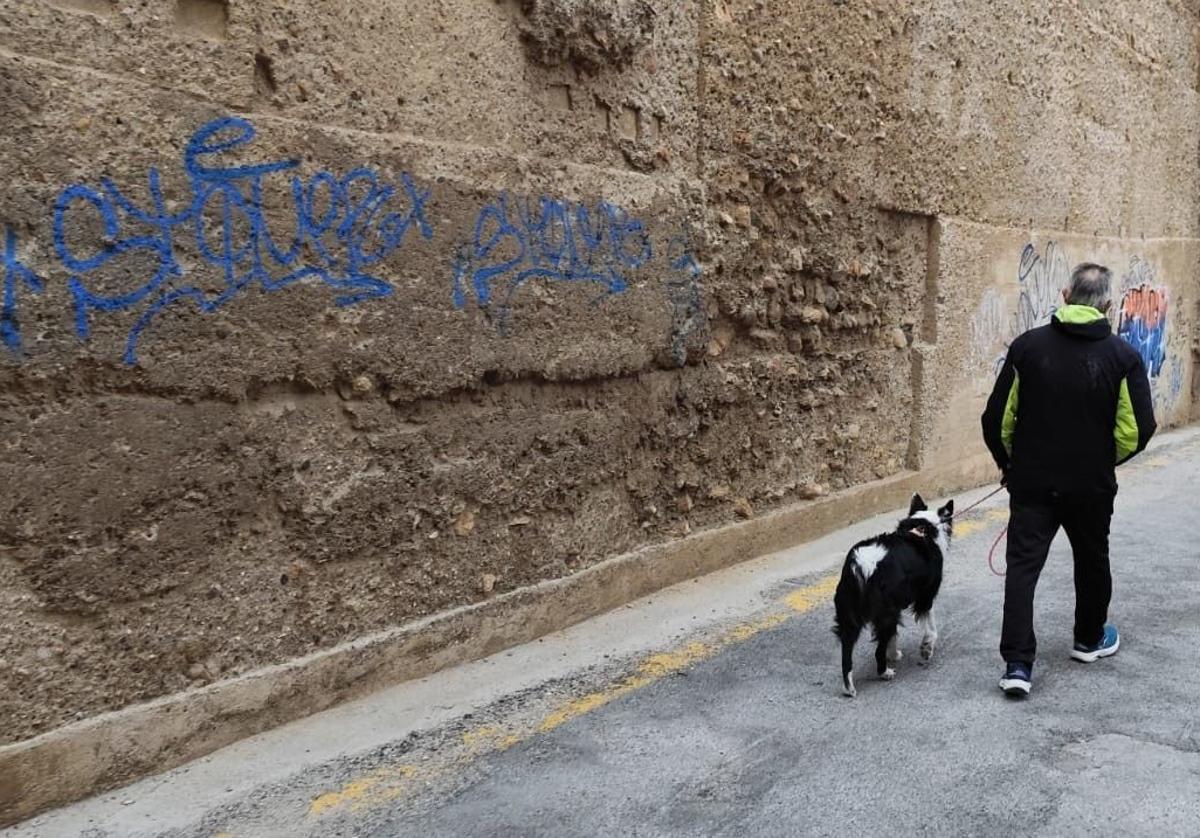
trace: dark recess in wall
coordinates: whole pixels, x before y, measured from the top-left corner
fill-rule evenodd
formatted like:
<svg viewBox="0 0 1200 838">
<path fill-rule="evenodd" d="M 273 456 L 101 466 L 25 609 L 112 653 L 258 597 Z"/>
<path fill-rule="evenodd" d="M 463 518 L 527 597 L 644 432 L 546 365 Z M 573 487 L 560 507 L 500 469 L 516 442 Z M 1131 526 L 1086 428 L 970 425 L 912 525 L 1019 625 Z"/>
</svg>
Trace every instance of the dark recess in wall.
<svg viewBox="0 0 1200 838">
<path fill-rule="evenodd" d="M 277 88 L 271 58 L 264 53 L 258 52 L 255 57 L 255 90 L 258 95 L 266 97 L 273 95 Z"/>
</svg>

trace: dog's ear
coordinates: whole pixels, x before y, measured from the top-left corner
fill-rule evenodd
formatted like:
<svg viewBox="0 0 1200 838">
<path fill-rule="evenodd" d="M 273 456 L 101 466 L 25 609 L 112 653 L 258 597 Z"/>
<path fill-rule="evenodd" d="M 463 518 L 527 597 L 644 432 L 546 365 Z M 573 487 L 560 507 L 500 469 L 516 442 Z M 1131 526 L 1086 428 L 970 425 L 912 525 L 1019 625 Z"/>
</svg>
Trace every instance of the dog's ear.
<svg viewBox="0 0 1200 838">
<path fill-rule="evenodd" d="M 908 516 L 912 517 L 918 512 L 926 510 L 928 507 L 918 492 L 914 494 L 911 500 Z"/>
<path fill-rule="evenodd" d="M 944 521 L 951 519 L 954 513 L 954 501 L 950 500 L 942 507 L 938 511 L 939 520 Z"/>
</svg>

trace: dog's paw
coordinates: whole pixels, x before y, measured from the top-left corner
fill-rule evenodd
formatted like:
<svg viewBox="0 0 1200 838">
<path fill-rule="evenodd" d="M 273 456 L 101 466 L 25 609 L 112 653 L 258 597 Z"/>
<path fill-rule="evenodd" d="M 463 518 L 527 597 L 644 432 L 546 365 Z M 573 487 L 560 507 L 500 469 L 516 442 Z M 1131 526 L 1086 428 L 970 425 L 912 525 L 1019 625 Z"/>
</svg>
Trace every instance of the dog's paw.
<svg viewBox="0 0 1200 838">
<path fill-rule="evenodd" d="M 856 697 L 857 693 L 854 683 L 853 675 L 847 675 L 844 681 L 842 692 L 844 696 L 852 698 Z"/>
<path fill-rule="evenodd" d="M 880 673 L 881 680 L 890 681 L 894 679 L 896 675 L 896 671 L 892 668 L 888 667 Z"/>
<path fill-rule="evenodd" d="M 922 642 L 920 648 L 920 656 L 923 661 L 929 661 L 933 658 L 936 644 L 936 638 L 925 638 Z"/>
</svg>

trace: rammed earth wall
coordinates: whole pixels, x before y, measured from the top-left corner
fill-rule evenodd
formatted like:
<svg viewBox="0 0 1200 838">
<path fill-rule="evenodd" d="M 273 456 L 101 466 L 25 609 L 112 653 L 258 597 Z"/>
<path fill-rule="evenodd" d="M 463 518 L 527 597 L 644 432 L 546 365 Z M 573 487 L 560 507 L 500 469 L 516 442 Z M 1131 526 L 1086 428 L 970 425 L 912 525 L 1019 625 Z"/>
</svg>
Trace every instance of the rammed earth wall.
<svg viewBox="0 0 1200 838">
<path fill-rule="evenodd" d="M 1195 5 L 1171 0 L 1060 3 L 860 0 L 645 2 L 641 0 L 450 0 L 436 4 L 294 0 L 0 0 L 0 221 L 4 279 L 0 376 L 0 738 L 12 744 L 97 714 L 216 682 L 444 610 L 578 572 L 616 555 L 913 470 L 936 469 L 944 486 L 991 477 L 975 431 L 980 401 L 1011 336 L 1048 317 L 1070 264 L 1106 260 L 1120 276 L 1119 328 L 1148 360 L 1161 417 L 1180 424 L 1197 414 L 1197 58 Z"/>
</svg>

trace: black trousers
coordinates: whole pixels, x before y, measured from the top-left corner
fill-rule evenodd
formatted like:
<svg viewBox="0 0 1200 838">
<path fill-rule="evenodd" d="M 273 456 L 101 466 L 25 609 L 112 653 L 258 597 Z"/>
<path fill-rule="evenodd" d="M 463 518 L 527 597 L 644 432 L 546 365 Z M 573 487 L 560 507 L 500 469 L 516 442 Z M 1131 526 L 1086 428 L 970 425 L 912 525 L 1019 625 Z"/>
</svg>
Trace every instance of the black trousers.
<svg viewBox="0 0 1200 838">
<path fill-rule="evenodd" d="M 1105 493 L 1071 498 L 1054 496 L 1034 501 L 1014 498 L 1010 499 L 1010 518 L 1007 547 L 1007 567 L 1000 652 L 1006 662 L 1034 662 L 1036 655 L 1036 640 L 1033 624 L 1034 592 L 1052 541 L 1061 526 L 1065 530 L 1073 551 L 1076 600 L 1074 635 L 1075 641 L 1093 645 L 1102 638 L 1112 591 L 1109 557 L 1109 537 L 1114 495 Z"/>
</svg>

